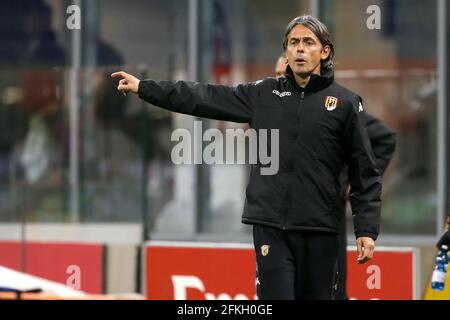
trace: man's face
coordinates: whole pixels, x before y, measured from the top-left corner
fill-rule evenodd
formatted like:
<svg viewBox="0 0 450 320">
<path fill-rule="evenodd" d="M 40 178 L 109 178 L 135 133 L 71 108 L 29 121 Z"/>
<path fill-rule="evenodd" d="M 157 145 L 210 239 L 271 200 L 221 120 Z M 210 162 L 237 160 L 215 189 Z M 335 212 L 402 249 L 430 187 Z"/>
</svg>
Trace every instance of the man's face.
<svg viewBox="0 0 450 320">
<path fill-rule="evenodd" d="M 287 66 L 286 62 L 286 58 L 284 56 L 280 56 L 278 60 L 277 61 L 275 68 L 275 73 L 277 78 L 282 77 L 285 75 L 286 68 Z"/>
<path fill-rule="evenodd" d="M 302 25 L 296 25 L 291 31 L 288 37 L 287 46 L 285 52 L 285 56 L 287 57 L 289 65 L 294 73 L 295 74 L 303 78 L 310 76 L 312 74 L 320 74 L 320 70 L 321 60 L 325 60 L 328 56 L 330 52 L 330 47 L 328 46 L 323 47 L 320 41 L 314 33 L 306 27 Z"/>
</svg>

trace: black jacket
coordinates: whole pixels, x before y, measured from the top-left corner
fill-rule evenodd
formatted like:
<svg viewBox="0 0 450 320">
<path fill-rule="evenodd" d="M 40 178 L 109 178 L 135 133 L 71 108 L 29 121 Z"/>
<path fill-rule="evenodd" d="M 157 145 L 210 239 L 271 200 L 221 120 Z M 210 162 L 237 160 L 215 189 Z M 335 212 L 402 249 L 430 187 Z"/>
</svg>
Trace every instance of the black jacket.
<svg viewBox="0 0 450 320">
<path fill-rule="evenodd" d="M 366 128 L 368 136 L 374 156 L 377 169 L 383 174 L 393 156 L 396 145 L 396 134 L 382 123 L 382 121 L 368 113 L 364 113 L 366 121 Z M 347 195 L 347 191 L 349 184 L 347 170 L 347 168 L 341 172 L 340 182 L 341 180 L 341 196 L 343 201 L 345 202 Z"/>
<path fill-rule="evenodd" d="M 260 175 L 261 164 L 252 165 L 250 178 L 246 191 L 246 198 L 242 222 L 249 224 L 260 224 L 288 230 L 303 230 L 339 233 L 340 209 L 340 188 L 339 175 L 346 163 L 348 165 L 351 189 L 350 199 L 355 217 L 355 235 L 377 238 L 379 229 L 381 200 L 381 173 L 376 167 L 367 133 L 361 100 L 359 96 L 336 83 L 332 72 L 324 75 L 312 75 L 308 85 L 303 89 L 296 84 L 292 71 L 288 66 L 285 77 L 267 79 L 234 87 L 179 81 L 142 80 L 139 85 L 139 97 L 155 105 L 172 111 L 206 118 L 245 123 L 256 129 L 279 129 L 279 172 L 274 175 Z M 324 106 L 327 100 L 331 111 Z"/>
<path fill-rule="evenodd" d="M 395 133 L 383 124 L 380 120 L 373 116 L 368 113 L 365 113 L 366 117 L 366 126 L 368 135 L 374 155 L 377 167 L 381 172 L 383 174 L 393 156 L 395 150 L 396 144 L 396 137 Z"/>
<path fill-rule="evenodd" d="M 396 134 L 382 123 L 382 121 L 373 116 L 368 113 L 364 113 L 366 121 L 366 128 L 373 152 L 377 168 L 378 168 L 383 175 L 394 153 L 396 145 Z M 342 201 L 341 204 L 342 216 L 341 231 L 345 236 L 345 209 L 346 201 L 348 198 L 347 192 L 349 185 L 349 179 L 347 169 L 346 169 L 341 172 L 340 178 L 341 184 L 341 197 Z"/>
</svg>

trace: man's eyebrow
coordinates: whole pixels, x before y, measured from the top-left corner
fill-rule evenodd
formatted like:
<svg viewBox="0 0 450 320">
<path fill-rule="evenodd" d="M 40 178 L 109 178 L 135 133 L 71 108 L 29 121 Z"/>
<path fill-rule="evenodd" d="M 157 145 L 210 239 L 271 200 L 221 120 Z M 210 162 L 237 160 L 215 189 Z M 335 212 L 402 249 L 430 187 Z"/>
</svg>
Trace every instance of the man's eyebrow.
<svg viewBox="0 0 450 320">
<path fill-rule="evenodd" d="M 300 41 L 301 39 L 306 40 L 311 40 L 315 41 L 313 37 L 309 36 L 304 36 L 303 38 L 299 37 L 301 38 L 296 37 L 292 37 L 288 40 L 291 41 L 293 40 Z"/>
</svg>

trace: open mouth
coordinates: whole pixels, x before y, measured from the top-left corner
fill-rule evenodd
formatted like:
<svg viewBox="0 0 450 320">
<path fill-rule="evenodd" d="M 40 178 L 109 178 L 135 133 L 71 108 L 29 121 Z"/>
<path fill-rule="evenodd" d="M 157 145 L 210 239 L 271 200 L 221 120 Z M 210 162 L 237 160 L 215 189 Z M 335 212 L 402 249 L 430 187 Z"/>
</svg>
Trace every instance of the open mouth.
<svg viewBox="0 0 450 320">
<path fill-rule="evenodd" d="M 299 58 L 295 60 L 296 63 L 300 63 L 301 64 L 306 63 L 306 60 L 302 58 Z"/>
</svg>

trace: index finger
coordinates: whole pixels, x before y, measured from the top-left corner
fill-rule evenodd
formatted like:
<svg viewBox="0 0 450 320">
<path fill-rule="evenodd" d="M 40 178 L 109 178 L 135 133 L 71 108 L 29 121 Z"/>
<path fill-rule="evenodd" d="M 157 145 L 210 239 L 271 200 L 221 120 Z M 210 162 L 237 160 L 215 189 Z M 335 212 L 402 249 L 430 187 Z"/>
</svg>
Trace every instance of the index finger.
<svg viewBox="0 0 450 320">
<path fill-rule="evenodd" d="M 111 77 L 114 78 L 120 77 L 125 78 L 127 77 L 127 73 L 126 73 L 123 71 L 117 71 L 119 72 L 115 72 L 111 74 Z"/>
</svg>

